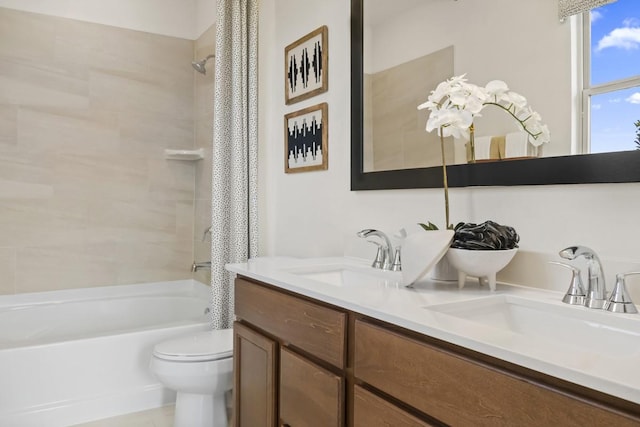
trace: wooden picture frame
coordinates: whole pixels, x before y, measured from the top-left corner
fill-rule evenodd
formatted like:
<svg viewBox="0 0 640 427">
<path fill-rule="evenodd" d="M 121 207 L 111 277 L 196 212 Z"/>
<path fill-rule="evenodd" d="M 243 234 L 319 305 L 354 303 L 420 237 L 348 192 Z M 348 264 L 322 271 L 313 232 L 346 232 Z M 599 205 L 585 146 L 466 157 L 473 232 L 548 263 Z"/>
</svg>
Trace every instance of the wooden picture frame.
<svg viewBox="0 0 640 427">
<path fill-rule="evenodd" d="M 323 103 L 284 115 L 285 147 L 284 151 L 285 173 L 294 173 L 328 169 L 328 103 Z"/>
<path fill-rule="evenodd" d="M 328 26 L 323 26 L 285 47 L 284 54 L 284 61 L 285 101 L 287 105 L 307 99 L 328 90 Z"/>
</svg>

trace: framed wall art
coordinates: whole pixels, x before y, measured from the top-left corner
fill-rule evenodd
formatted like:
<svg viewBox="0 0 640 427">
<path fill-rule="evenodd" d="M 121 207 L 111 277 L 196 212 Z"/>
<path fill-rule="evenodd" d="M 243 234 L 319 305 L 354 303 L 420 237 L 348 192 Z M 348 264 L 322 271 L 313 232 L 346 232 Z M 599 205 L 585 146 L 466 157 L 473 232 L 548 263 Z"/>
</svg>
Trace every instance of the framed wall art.
<svg viewBox="0 0 640 427">
<path fill-rule="evenodd" d="M 311 97 L 328 90 L 328 28 L 323 26 L 285 47 L 284 57 L 285 61 L 285 103 L 288 105 Z"/>
<path fill-rule="evenodd" d="M 287 114 L 284 118 L 285 142 L 285 173 L 292 173 L 328 169 L 328 103 L 322 103 L 298 111 Z"/>
</svg>

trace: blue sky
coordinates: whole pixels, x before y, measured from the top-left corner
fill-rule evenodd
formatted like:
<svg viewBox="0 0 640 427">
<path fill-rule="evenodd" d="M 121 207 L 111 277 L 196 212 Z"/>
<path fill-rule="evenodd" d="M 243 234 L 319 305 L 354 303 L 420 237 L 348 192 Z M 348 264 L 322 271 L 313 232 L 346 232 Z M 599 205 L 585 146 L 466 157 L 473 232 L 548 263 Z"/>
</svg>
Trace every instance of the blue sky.
<svg viewBox="0 0 640 427">
<path fill-rule="evenodd" d="M 591 15 L 591 84 L 595 85 L 606 82 L 640 75 L 640 0 L 618 0 L 610 4 L 592 10 Z M 591 103 L 592 119 L 591 117 L 592 152 L 601 152 L 633 150 L 637 147 L 634 142 L 636 135 L 634 122 L 640 119 L 640 87 L 634 88 L 603 95 L 592 97 Z"/>
</svg>

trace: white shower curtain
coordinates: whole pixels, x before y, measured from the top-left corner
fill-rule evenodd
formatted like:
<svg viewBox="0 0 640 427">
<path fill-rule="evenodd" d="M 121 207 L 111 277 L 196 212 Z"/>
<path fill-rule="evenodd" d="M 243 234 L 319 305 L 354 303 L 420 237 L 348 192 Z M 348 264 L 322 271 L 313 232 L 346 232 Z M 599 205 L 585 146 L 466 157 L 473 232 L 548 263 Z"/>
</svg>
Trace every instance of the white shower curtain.
<svg viewBox="0 0 640 427">
<path fill-rule="evenodd" d="M 215 83 L 215 97 L 213 147 L 212 191 L 211 300 L 212 329 L 231 328 L 234 319 L 233 302 L 233 283 L 230 275 L 224 268 L 226 263 L 244 262 L 250 257 L 257 255 L 257 56 L 258 30 L 258 0 L 217 0 Z"/>
</svg>

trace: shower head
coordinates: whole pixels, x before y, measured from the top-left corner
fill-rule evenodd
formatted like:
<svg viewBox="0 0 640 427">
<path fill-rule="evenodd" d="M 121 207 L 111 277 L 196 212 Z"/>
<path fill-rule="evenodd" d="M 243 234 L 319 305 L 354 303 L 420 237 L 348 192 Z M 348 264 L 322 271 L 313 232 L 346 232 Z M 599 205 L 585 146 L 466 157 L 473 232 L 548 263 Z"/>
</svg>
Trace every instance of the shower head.
<svg viewBox="0 0 640 427">
<path fill-rule="evenodd" d="M 193 61 L 192 64 L 193 68 L 200 73 L 204 75 L 206 75 L 206 70 L 205 65 L 208 60 L 215 57 L 215 55 L 211 54 L 206 57 L 206 58 L 199 61 Z"/>
</svg>

